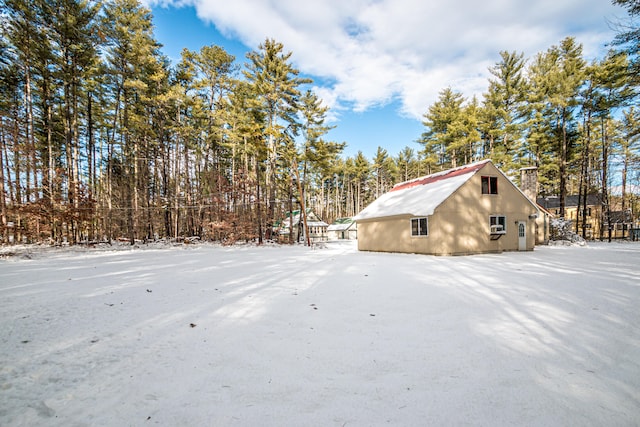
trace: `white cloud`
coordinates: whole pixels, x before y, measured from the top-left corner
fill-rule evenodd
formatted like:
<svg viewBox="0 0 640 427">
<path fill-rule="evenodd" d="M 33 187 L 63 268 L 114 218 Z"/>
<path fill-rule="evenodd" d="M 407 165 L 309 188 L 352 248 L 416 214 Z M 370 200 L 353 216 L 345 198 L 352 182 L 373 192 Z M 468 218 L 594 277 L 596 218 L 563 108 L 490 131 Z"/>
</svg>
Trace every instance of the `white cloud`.
<svg viewBox="0 0 640 427">
<path fill-rule="evenodd" d="M 215 0 L 178 0 L 179 4 L 191 3 L 196 7 L 199 17 L 214 24 L 223 34 L 240 40 L 254 49 L 268 37 L 283 43 L 286 50 L 293 52 L 292 60 L 303 73 L 322 77 L 333 83 L 318 90 L 326 103 L 338 110 L 346 104 L 358 112 L 397 99 L 401 101 L 402 113 L 418 119 L 436 99 L 440 90 L 449 86 L 469 97 L 481 94 L 487 87 L 488 67 L 496 63 L 502 50 L 523 52 L 528 59 L 560 42 L 566 36 L 575 36 L 578 42 L 583 43 L 586 59 L 601 55 L 605 44 L 612 40 L 614 34 L 606 22 L 624 15 L 624 11 L 611 5 L 608 0 L 541 0 L 534 2 L 527 0 L 452 0 L 439 2 L 419 0 L 319 0 L 313 2 L 294 0 L 237 0 L 226 2 Z M 171 0 L 158 0 L 165 4 Z"/>
</svg>

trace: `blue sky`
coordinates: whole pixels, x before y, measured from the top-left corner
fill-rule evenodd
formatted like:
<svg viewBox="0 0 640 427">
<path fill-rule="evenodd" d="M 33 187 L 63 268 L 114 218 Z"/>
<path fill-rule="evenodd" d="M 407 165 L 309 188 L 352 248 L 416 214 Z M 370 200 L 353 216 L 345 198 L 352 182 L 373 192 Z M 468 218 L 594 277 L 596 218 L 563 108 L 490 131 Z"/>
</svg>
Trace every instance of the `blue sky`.
<svg viewBox="0 0 640 427">
<path fill-rule="evenodd" d="M 602 57 L 615 34 L 611 23 L 626 17 L 625 11 L 606 0 L 484 0 L 453 0 L 434 2 L 419 0 L 188 0 L 146 0 L 153 13 L 156 39 L 163 45 L 162 52 L 174 61 L 179 60 L 181 49 L 199 50 L 202 46 L 216 44 L 235 56 L 238 63 L 245 64 L 245 53 L 255 49 L 268 37 L 283 43 L 285 50 L 293 52 L 291 60 L 300 71 L 314 80 L 313 89 L 330 108 L 330 124 L 336 126 L 325 138 L 348 144 L 344 154 L 352 156 L 361 151 L 371 160 L 379 145 L 394 156 L 406 146 L 419 150 L 417 141 L 424 129 L 420 119 L 444 87 L 450 87 L 469 98 L 475 95 L 480 99 L 487 87 L 488 69 L 498 61 L 500 50 L 521 52 L 529 59 L 570 35 L 583 45 L 585 58 L 589 60 Z"/>
</svg>

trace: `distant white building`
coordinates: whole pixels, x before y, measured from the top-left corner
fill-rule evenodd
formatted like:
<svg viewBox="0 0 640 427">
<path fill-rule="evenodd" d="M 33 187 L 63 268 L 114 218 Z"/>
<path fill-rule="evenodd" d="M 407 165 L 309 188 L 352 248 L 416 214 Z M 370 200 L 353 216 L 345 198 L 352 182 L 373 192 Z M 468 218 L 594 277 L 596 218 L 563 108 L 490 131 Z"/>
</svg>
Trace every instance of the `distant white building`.
<svg viewBox="0 0 640 427">
<path fill-rule="evenodd" d="M 331 240 L 353 240 L 357 239 L 357 225 L 353 218 L 348 217 L 346 218 L 340 218 L 335 220 L 332 224 L 328 226 L 327 230 L 328 238 Z"/>
</svg>

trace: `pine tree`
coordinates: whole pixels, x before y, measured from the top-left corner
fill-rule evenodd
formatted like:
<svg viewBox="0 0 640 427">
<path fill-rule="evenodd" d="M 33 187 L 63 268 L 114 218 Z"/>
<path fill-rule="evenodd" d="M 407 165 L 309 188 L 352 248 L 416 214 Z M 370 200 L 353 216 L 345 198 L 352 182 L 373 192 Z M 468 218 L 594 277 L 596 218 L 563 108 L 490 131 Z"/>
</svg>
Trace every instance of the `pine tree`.
<svg viewBox="0 0 640 427">
<path fill-rule="evenodd" d="M 582 46 L 576 43 L 573 38 L 567 37 L 557 46 L 553 46 L 543 54 L 539 54 L 529 69 L 530 78 L 529 105 L 530 103 L 529 122 L 530 135 L 529 142 L 529 152 L 536 152 L 541 158 L 550 148 L 557 163 L 558 191 L 560 203 L 559 213 L 562 218 L 565 213 L 565 203 L 570 162 L 573 158 L 576 135 L 576 123 L 574 114 L 579 104 L 579 90 L 584 81 L 585 62 L 582 57 Z M 548 138 L 554 143 L 549 147 L 545 144 Z"/>
<path fill-rule="evenodd" d="M 354 188 L 353 195 L 354 199 L 352 216 L 361 211 L 371 199 L 370 193 L 367 185 L 371 170 L 371 166 L 369 161 L 360 150 L 358 152 L 353 160 L 353 182 Z"/>
<path fill-rule="evenodd" d="M 266 222 L 268 237 L 270 236 L 275 218 L 275 204 L 277 200 L 277 162 L 279 155 L 279 149 L 278 144 L 283 144 L 287 136 L 287 132 L 296 134 L 298 125 L 297 116 L 300 95 L 299 86 L 305 83 L 311 83 L 309 79 L 298 77 L 299 71 L 289 63 L 292 53 L 283 53 L 283 45 L 271 39 L 267 39 L 264 43 L 260 45 L 258 51 L 249 52 L 246 57 L 250 60 L 243 74 L 253 86 L 260 102 L 260 109 L 265 119 L 264 138 L 267 149 L 266 174 L 266 186 L 268 194 L 267 206 L 268 210 Z"/>
<path fill-rule="evenodd" d="M 463 110 L 464 98 L 460 92 L 455 92 L 450 88 L 446 88 L 440 92 L 439 98 L 428 110 L 424 115 L 423 125 L 428 129 L 423 133 L 419 142 L 424 145 L 427 157 L 437 156 L 438 160 L 437 164 L 443 169 L 450 167 L 456 167 L 461 157 L 461 153 L 466 143 L 464 139 L 466 130 L 464 123 Z"/>
<path fill-rule="evenodd" d="M 114 0 L 106 5 L 103 21 L 104 34 L 107 42 L 107 58 L 112 107 L 110 114 L 112 122 L 108 144 L 110 153 L 108 171 L 109 175 L 117 172 L 121 181 L 121 208 L 126 212 L 125 225 L 126 232 L 132 245 L 139 236 L 141 172 L 140 168 L 144 165 L 143 147 L 151 132 L 147 109 L 149 100 L 147 92 L 151 77 L 161 68 L 158 43 L 154 40 L 151 13 L 136 0 Z M 109 185 L 113 185 L 114 179 L 107 178 Z M 111 224 L 109 224 L 109 235 L 111 238 Z M 109 189 L 108 194 L 113 194 L 113 189 Z M 110 208 L 109 219 L 113 215 Z"/>
<path fill-rule="evenodd" d="M 634 94 L 629 85 L 629 81 L 627 72 L 628 68 L 627 55 L 610 51 L 606 57 L 594 69 L 593 77 L 595 88 L 595 116 L 599 122 L 600 138 L 600 146 L 602 155 L 601 162 L 601 191 L 603 203 L 604 222 L 608 227 L 608 238 L 610 242 L 612 227 L 609 188 L 608 190 L 610 174 L 609 166 L 612 147 L 615 138 L 611 131 L 617 126 L 613 123 L 615 111 L 623 107 Z M 605 227 L 601 227 L 601 239 Z"/>
<path fill-rule="evenodd" d="M 186 49 L 182 53 L 183 63 L 192 70 L 194 77 L 193 86 L 204 107 L 204 119 L 205 134 L 200 146 L 194 147 L 196 156 L 196 166 L 199 170 L 199 174 L 207 179 L 198 179 L 198 193 L 204 196 L 213 195 L 215 200 L 223 200 L 223 195 L 233 180 L 233 176 L 225 176 L 225 172 L 229 167 L 233 171 L 233 165 L 226 164 L 230 157 L 226 151 L 229 147 L 229 134 L 227 130 L 229 121 L 228 97 L 233 88 L 233 75 L 237 69 L 234 56 L 229 54 L 220 46 L 213 45 L 202 47 L 199 52 L 192 52 Z M 217 205 L 215 214 L 218 220 L 224 215 L 221 211 L 222 205 Z"/>
<path fill-rule="evenodd" d="M 628 20 L 621 20 L 617 23 L 617 34 L 613 41 L 613 44 L 620 47 L 620 49 L 628 55 L 630 61 L 629 78 L 634 86 L 640 85 L 640 30 L 637 19 L 640 14 L 640 3 L 636 0 L 613 0 L 612 3 L 623 7 L 627 10 L 628 16 Z"/>
<path fill-rule="evenodd" d="M 398 177 L 397 181 L 405 181 L 416 178 L 422 175 L 420 167 L 420 160 L 417 156 L 415 151 L 412 147 L 405 146 L 397 155 L 395 164 L 396 168 L 396 173 Z"/>
<path fill-rule="evenodd" d="M 10 148 L 16 137 L 15 130 L 17 126 L 16 121 L 16 117 L 18 114 L 20 91 L 19 92 L 20 80 L 20 75 L 18 67 L 9 60 L 8 50 L 2 50 L 3 59 L 0 69 L 0 225 L 2 228 L 2 237 L 0 240 L 4 243 L 8 242 L 8 234 L 7 225 L 10 219 L 10 208 L 14 200 L 8 165 L 9 161 L 8 157 L 12 151 Z"/>
<path fill-rule="evenodd" d="M 464 165 L 477 160 L 481 157 L 480 154 L 481 149 L 480 144 L 481 136 L 479 130 L 479 108 L 477 100 L 474 96 L 469 103 L 463 106 L 459 122 L 453 124 L 452 129 L 453 133 L 458 134 L 458 153 Z"/>
<path fill-rule="evenodd" d="M 550 90 L 548 85 L 547 76 L 555 65 L 554 60 L 544 53 L 539 53 L 535 57 L 528 68 L 528 94 L 526 104 L 527 114 L 525 128 L 525 156 L 529 158 L 529 162 L 538 168 L 540 191 L 541 195 L 558 195 L 557 178 L 559 169 L 553 146 L 554 136 L 552 122 L 549 118 L 553 115 L 547 99 L 547 94 Z"/>
<path fill-rule="evenodd" d="M 385 169 L 389 161 L 390 157 L 387 150 L 379 146 L 378 147 L 376 153 L 374 156 L 373 161 L 372 170 L 373 168 L 373 176 L 375 180 L 375 196 L 376 198 L 386 192 L 388 187 L 390 178 L 387 173 Z"/>
<path fill-rule="evenodd" d="M 522 127 L 524 116 L 523 105 L 525 100 L 526 82 L 523 71 L 525 63 L 524 55 L 521 53 L 500 51 L 501 61 L 489 69 L 494 78 L 489 78 L 489 86 L 488 91 L 484 96 L 484 115 L 481 119 L 484 124 L 484 133 L 489 142 L 489 157 L 506 170 L 510 171 L 517 167 L 517 158 L 520 154 L 522 141 Z"/>
<path fill-rule="evenodd" d="M 302 169 L 301 186 L 301 197 L 305 199 L 305 205 L 309 207 L 321 217 L 325 216 L 325 206 L 319 204 L 313 205 L 312 200 L 315 192 L 310 188 L 314 181 L 320 184 L 331 173 L 332 165 L 336 158 L 343 150 L 346 144 L 327 140 L 323 138 L 334 127 L 326 124 L 329 107 L 322 105 L 322 101 L 312 90 L 307 90 L 300 99 L 301 128 L 303 140 L 303 146 L 301 150 Z"/>
<path fill-rule="evenodd" d="M 91 206 L 83 195 L 84 189 L 81 180 L 80 150 L 83 143 L 82 126 L 83 118 L 86 108 L 84 104 L 87 82 L 98 60 L 96 47 L 98 42 L 95 20 L 98 12 L 98 4 L 90 4 L 86 0 L 58 0 L 48 2 L 48 10 L 51 14 L 51 25 L 49 31 L 54 42 L 52 47 L 56 53 L 54 63 L 59 71 L 59 77 L 62 83 L 62 113 L 66 166 L 67 188 L 70 215 L 67 222 L 71 225 L 70 240 L 75 243 L 80 237 L 80 233 L 85 226 L 77 221 L 81 219 L 88 220 L 92 214 Z"/>
<path fill-rule="evenodd" d="M 236 210 L 242 230 L 241 234 L 247 239 L 257 238 L 259 243 L 262 243 L 264 226 L 262 206 L 260 202 L 263 198 L 260 182 L 262 178 L 262 163 L 259 159 L 266 159 L 266 149 L 262 140 L 264 119 L 257 96 L 253 90 L 254 86 L 243 80 L 234 80 L 233 90 L 229 97 L 229 137 L 231 145 L 232 165 L 232 182 L 234 186 L 231 203 L 236 204 L 236 198 L 239 198 L 239 206 Z"/>
</svg>

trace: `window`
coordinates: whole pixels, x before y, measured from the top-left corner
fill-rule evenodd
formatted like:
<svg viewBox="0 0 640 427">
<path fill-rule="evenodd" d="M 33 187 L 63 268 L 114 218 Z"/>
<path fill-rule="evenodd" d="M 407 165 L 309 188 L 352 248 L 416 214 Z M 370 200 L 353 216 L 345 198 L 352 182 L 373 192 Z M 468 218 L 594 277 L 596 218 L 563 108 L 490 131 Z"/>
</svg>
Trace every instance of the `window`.
<svg viewBox="0 0 640 427">
<path fill-rule="evenodd" d="M 481 178 L 482 194 L 498 194 L 498 190 L 497 177 L 483 176 Z"/>
<path fill-rule="evenodd" d="M 578 208 L 580 213 L 581 218 L 582 217 L 585 217 L 585 213 L 586 213 L 586 217 L 591 217 L 592 213 L 591 212 L 591 207 L 588 207 L 586 211 L 581 208 Z"/>
<path fill-rule="evenodd" d="M 490 215 L 490 234 L 506 234 L 506 216 L 502 215 Z"/>
<path fill-rule="evenodd" d="M 411 218 L 411 230 L 412 236 L 428 236 L 428 222 L 426 216 L 421 218 Z"/>
</svg>

